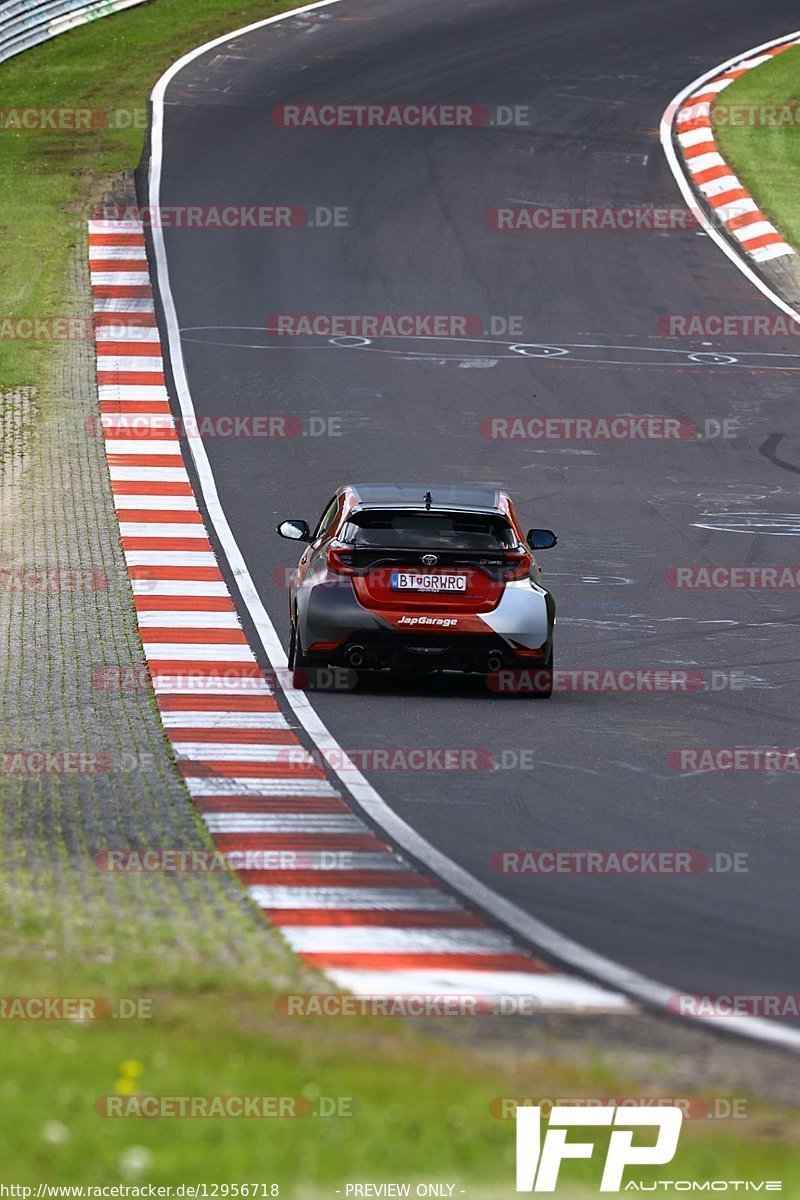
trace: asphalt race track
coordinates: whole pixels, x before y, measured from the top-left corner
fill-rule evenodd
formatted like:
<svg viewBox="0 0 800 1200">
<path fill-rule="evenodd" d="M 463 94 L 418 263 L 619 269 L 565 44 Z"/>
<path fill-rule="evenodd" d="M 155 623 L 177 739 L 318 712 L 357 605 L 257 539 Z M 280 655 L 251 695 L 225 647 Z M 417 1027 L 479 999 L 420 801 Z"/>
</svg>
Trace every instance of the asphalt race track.
<svg viewBox="0 0 800 1200">
<path fill-rule="evenodd" d="M 286 573 L 297 557 L 272 531 L 279 518 L 315 518 L 341 481 L 505 484 L 526 524 L 555 528 L 561 546 L 539 557 L 558 604 L 556 665 L 562 669 L 687 669 L 743 686 L 687 693 L 562 692 L 547 703 L 493 694 L 478 682 L 390 682 L 313 699 L 325 722 L 344 748 L 485 748 L 506 764 L 496 771 L 365 771 L 385 801 L 439 849 L 516 904 L 587 947 L 677 990 L 706 993 L 796 992 L 800 947 L 797 902 L 798 785 L 792 773 L 680 773 L 667 760 L 675 747 L 796 746 L 797 602 L 793 590 L 677 590 L 664 574 L 679 565 L 797 565 L 800 348 L 791 338 L 669 340 L 658 327 L 669 313 L 775 313 L 708 237 L 695 230 L 501 232 L 487 227 L 485 213 L 500 205 L 680 207 L 681 198 L 657 140 L 661 112 L 679 89 L 722 60 L 796 27 L 792 0 L 756 5 L 749 0 L 434 0 L 346 0 L 256 31 L 196 59 L 167 88 L 162 205 L 285 205 L 347 209 L 347 225 L 334 228 L 165 230 L 167 259 L 197 417 L 297 413 L 306 437 L 208 437 L 206 445 L 225 512 L 270 615 L 288 642 Z M 276 125 L 269 114 L 277 104 L 417 101 L 531 106 L 529 127 L 292 129 Z M 374 340 L 277 337 L 264 329 L 270 314 L 438 313 L 521 318 L 522 336 Z M 493 853 L 519 849 L 687 851 L 746 855 L 747 871 L 687 875 L 512 875 L 492 869 Z M 504 441 L 483 436 L 481 422 L 503 416 L 611 417 L 621 413 L 736 422 L 736 437 L 681 441 Z"/>
</svg>

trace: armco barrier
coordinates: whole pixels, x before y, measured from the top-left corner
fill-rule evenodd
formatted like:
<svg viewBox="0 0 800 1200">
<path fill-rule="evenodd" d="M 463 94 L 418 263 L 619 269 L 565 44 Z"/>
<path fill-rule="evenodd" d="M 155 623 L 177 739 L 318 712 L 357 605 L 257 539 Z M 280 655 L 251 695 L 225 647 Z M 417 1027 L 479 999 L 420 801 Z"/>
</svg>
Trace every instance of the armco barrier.
<svg viewBox="0 0 800 1200">
<path fill-rule="evenodd" d="M 80 25 L 119 12 L 145 0 L 0 0 L 0 62 Z"/>
</svg>

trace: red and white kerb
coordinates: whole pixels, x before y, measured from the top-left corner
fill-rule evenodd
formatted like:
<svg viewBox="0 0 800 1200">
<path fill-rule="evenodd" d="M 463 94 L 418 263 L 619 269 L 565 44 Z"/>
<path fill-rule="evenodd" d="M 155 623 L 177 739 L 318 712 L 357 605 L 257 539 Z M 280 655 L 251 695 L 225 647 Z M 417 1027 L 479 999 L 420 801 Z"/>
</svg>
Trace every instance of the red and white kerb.
<svg viewBox="0 0 800 1200">
<path fill-rule="evenodd" d="M 675 125 L 677 140 L 694 184 L 713 209 L 714 214 L 755 262 L 761 263 L 796 253 L 759 208 L 754 199 L 722 157 L 713 134 L 711 108 L 720 93 L 746 72 L 763 64 L 797 44 L 797 39 L 742 60 L 713 79 L 703 84 L 700 90 L 689 96 L 676 114 Z"/>
</svg>

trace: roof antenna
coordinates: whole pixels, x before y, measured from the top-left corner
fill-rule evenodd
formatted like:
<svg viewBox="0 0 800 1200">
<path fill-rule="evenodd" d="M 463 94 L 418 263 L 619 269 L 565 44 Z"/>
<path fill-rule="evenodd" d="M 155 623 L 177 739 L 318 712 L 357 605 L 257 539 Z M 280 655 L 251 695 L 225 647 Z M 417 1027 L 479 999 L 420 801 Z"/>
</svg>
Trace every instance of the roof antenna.
<svg viewBox="0 0 800 1200">
<path fill-rule="evenodd" d="M 430 490 L 425 493 L 424 500 L 426 511 L 430 511 L 432 503 L 432 498 Z"/>
</svg>

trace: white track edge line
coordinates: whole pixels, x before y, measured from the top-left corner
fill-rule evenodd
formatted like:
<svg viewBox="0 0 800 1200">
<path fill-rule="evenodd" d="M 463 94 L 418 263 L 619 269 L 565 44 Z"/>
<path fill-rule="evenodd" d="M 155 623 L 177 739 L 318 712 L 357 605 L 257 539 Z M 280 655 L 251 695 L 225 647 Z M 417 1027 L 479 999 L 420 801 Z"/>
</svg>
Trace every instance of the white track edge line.
<svg viewBox="0 0 800 1200">
<path fill-rule="evenodd" d="M 665 1012 L 678 990 L 653 981 L 570 939 L 500 896 L 426 841 L 383 801 L 376 791 L 346 757 L 304 694 L 280 683 L 288 702 L 317 747 L 334 749 L 342 757 L 335 773 L 378 827 L 459 894 L 478 905 L 527 942 L 552 955 L 554 959 Z M 203 440 L 195 432 L 187 436 L 207 512 L 244 602 L 270 662 L 278 673 L 287 666 L 286 654 L 257 591 L 221 505 Z M 340 0 L 318 0 L 310 5 L 265 19 L 208 42 L 177 60 L 157 81 L 150 96 L 153 108 L 149 168 L 149 207 L 158 211 L 162 175 L 165 92 L 172 79 L 195 59 L 231 39 L 286 18 L 329 5 Z M 152 230 L 156 267 L 156 281 L 166 322 L 170 363 L 182 414 L 196 419 L 186 372 L 162 229 L 157 224 Z M 800 1051 L 800 1034 L 763 1019 L 704 1017 L 695 1020 L 726 1032 Z M 766 286 L 738 260 L 711 226 L 708 231 L 761 290 L 772 297 Z M 740 59 L 740 55 L 691 83 L 680 97 Z M 791 40 L 786 36 L 757 49 Z"/>
</svg>

